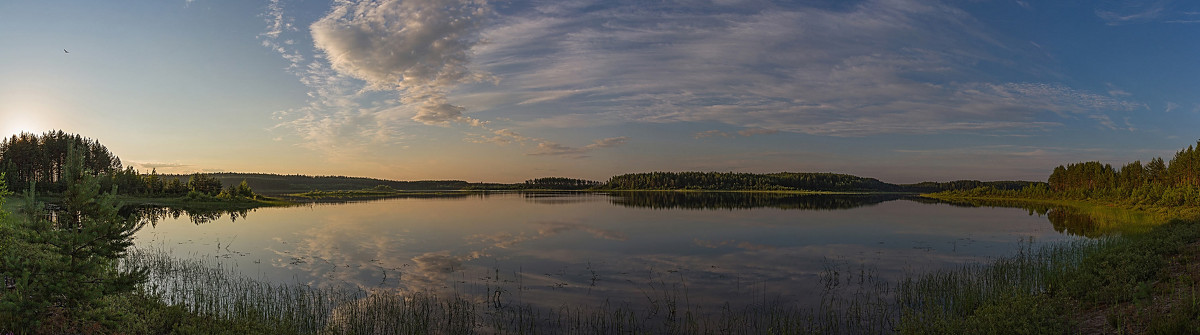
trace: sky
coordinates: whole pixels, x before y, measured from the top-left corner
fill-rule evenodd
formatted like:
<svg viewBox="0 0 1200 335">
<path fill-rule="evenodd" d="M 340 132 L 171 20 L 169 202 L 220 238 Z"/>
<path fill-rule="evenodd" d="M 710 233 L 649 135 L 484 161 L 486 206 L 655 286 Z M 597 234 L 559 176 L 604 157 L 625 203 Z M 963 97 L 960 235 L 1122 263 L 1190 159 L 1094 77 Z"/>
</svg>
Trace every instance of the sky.
<svg viewBox="0 0 1200 335">
<path fill-rule="evenodd" d="M 42 0 L 0 2 L 0 134 L 62 130 L 96 139 L 140 172 L 181 173 L 220 171 L 359 176 L 401 180 L 448 179 L 507 183 L 554 175 L 601 180 L 617 174 L 648 171 L 829 172 L 853 174 L 898 183 L 959 180 L 1045 180 L 1055 165 L 1095 160 L 1115 165 L 1170 156 L 1200 139 L 1200 3 L 1192 1 L 875 0 L 853 1 L 681 0 L 642 1 L 329 0 L 145 0 L 122 2 Z"/>
</svg>

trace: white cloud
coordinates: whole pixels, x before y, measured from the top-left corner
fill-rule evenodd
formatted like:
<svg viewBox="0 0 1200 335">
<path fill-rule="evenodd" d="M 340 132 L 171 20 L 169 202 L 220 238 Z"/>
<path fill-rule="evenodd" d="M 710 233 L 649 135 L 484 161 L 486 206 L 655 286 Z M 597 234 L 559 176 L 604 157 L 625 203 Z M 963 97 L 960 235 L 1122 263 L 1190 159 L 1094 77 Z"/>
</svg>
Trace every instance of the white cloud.
<svg viewBox="0 0 1200 335">
<path fill-rule="evenodd" d="M 751 128 L 749 129 L 745 129 L 738 131 L 738 134 L 746 137 L 758 135 L 765 135 L 778 133 L 778 130 L 773 129 L 761 128 Z"/>
<path fill-rule="evenodd" d="M 719 122 L 738 127 L 837 136 L 858 136 L 891 133 L 925 134 L 951 132 L 1039 131 L 1063 125 L 1062 119 L 1141 109 L 1142 105 L 1120 100 L 1128 94 L 1113 88 L 1108 97 L 1050 83 L 1009 83 L 991 80 L 974 68 L 981 63 L 1012 67 L 1012 58 L 1025 57 L 991 34 L 964 11 L 937 3 L 903 0 L 873 0 L 838 10 L 761 4 L 766 9 L 714 13 L 687 6 L 610 7 L 583 12 L 574 7 L 514 14 L 498 18 L 499 25 L 483 33 L 489 43 L 476 48 L 478 63 L 504 79 L 499 88 L 515 96 L 530 97 L 513 102 L 498 102 L 489 109 L 508 111 L 524 127 L 576 127 L 629 123 Z M 547 145 L 545 152 L 565 152 L 570 150 Z M 694 134 L 698 137 L 722 136 L 716 132 Z M 1014 71 L 1036 71 L 1014 67 Z"/>
<path fill-rule="evenodd" d="M 1108 115 L 1099 114 L 1097 115 L 1090 115 L 1089 118 L 1096 120 L 1102 125 L 1110 129 L 1114 130 L 1118 129 L 1115 123 L 1111 119 Z"/>
<path fill-rule="evenodd" d="M 1167 7 L 1170 1 L 1160 1 L 1146 2 L 1139 1 L 1135 2 L 1123 1 L 1111 4 L 1101 4 L 1095 11 L 1095 15 L 1105 21 L 1109 25 L 1119 25 L 1129 23 L 1151 21 L 1158 19 L 1168 12 Z"/>
<path fill-rule="evenodd" d="M 1173 111 L 1180 107 L 1178 104 L 1171 102 L 1167 102 L 1166 105 L 1164 112 L 1168 113 Z"/>
<path fill-rule="evenodd" d="M 466 140 L 477 143 L 492 143 L 500 145 L 506 145 L 512 143 L 524 143 L 533 141 L 537 141 L 537 139 L 527 137 L 509 129 L 501 129 L 492 131 L 492 133 L 483 135 L 477 135 L 472 137 L 468 137 Z"/>
<path fill-rule="evenodd" d="M 593 141 L 593 143 L 582 147 L 571 147 L 548 141 L 538 143 L 537 151 L 527 154 L 535 156 L 571 156 L 577 158 L 584 158 L 584 155 L 597 149 L 615 147 L 623 145 L 628 142 L 628 137 L 612 137 Z"/>
<path fill-rule="evenodd" d="M 369 90 L 395 90 L 400 92 L 403 102 L 420 104 L 413 120 L 428 124 L 444 124 L 450 122 L 475 122 L 463 114 L 464 108 L 449 104 L 444 92 L 458 84 L 483 80 L 487 75 L 469 69 L 470 50 L 478 41 L 478 34 L 489 11 L 486 3 L 467 0 L 390 0 L 382 1 L 338 2 L 326 16 L 312 24 L 310 28 L 315 45 L 336 72 L 364 81 Z"/>
<path fill-rule="evenodd" d="M 310 103 L 306 106 L 276 113 L 278 124 L 274 129 L 292 131 L 302 139 L 303 146 L 324 151 L 329 155 L 344 156 L 367 152 L 367 146 L 394 144 L 405 139 L 403 127 L 419 123 L 436 125 L 463 124 L 482 127 L 486 122 L 467 116 L 465 107 L 452 104 L 446 93 L 457 85 L 487 79 L 487 74 L 469 68 L 470 48 L 478 42 L 478 33 L 490 11 L 485 2 L 468 0 L 362 1 L 337 1 L 327 13 L 312 23 L 305 36 L 293 23 L 294 18 L 287 15 L 282 0 L 271 0 L 263 17 L 268 26 L 260 36 L 264 46 L 279 53 L 289 64 L 289 68 L 309 90 Z M 314 49 L 305 49 L 310 42 Z"/>
<path fill-rule="evenodd" d="M 699 139 L 714 137 L 725 137 L 727 138 L 733 136 L 726 132 L 718 130 L 709 130 L 705 131 L 698 132 L 693 135 L 694 138 Z"/>
<path fill-rule="evenodd" d="M 465 140 L 473 142 L 538 146 L 529 155 L 582 157 L 606 143 L 574 147 L 549 139 L 513 134 L 534 132 L 541 127 L 593 127 L 631 123 L 718 122 L 739 130 L 740 136 L 785 132 L 832 136 L 957 133 L 1018 135 L 1040 133 L 1080 119 L 1117 129 L 1108 116 L 1147 108 L 1126 100 L 1130 93 L 1111 86 L 1098 94 L 1054 83 L 1010 81 L 1012 77 L 1043 78 L 1041 68 L 1028 68 L 1025 57 L 1043 61 L 1041 52 L 1025 52 L 1030 42 L 1003 40 L 963 10 L 938 2 L 911 0 L 868 0 L 831 9 L 784 2 L 747 1 L 734 5 L 666 2 L 629 4 L 591 1 L 512 3 L 494 10 L 484 1 L 461 0 L 361 1 L 339 0 L 309 27 L 308 36 L 300 36 L 278 0 L 269 3 L 263 44 L 282 54 L 310 91 L 311 105 L 279 113 L 280 128 L 294 131 L 313 148 L 349 148 L 403 140 L 405 127 L 419 124 L 476 126 Z M 695 138 L 736 135 L 719 131 L 696 133 Z M 494 117 L 492 126 L 471 113 L 483 111 Z M 997 68 L 1010 69 L 1003 79 L 987 75 Z"/>
</svg>

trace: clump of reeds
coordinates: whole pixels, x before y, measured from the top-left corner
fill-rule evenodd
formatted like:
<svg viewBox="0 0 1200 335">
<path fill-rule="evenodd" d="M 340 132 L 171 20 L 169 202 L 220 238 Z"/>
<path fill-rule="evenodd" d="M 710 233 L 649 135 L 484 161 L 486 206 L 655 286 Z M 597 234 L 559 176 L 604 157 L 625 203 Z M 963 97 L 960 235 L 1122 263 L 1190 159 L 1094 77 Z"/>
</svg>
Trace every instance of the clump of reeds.
<svg viewBox="0 0 1200 335">
<path fill-rule="evenodd" d="M 625 333 L 688 334 L 855 334 L 888 333 L 894 328 L 897 312 L 896 305 L 889 302 L 890 284 L 861 272 L 859 277 L 834 275 L 847 269 L 827 268 L 825 283 L 845 282 L 834 286 L 847 287 L 850 281 L 858 280 L 859 288 L 845 294 L 826 292 L 819 307 L 808 307 L 781 300 L 764 301 L 744 306 L 723 305 L 715 312 L 690 303 L 685 283 L 652 283 L 646 293 L 647 303 L 607 302 L 599 306 L 565 305 L 554 308 L 543 308 L 519 301 L 500 301 L 493 299 L 455 295 L 447 297 L 429 293 L 400 293 L 332 287 L 315 287 L 299 284 L 272 284 L 238 275 L 235 269 L 223 267 L 217 262 L 175 258 L 164 252 L 140 250 L 129 254 L 123 265 L 148 269 L 150 279 L 142 288 L 143 292 L 196 314 L 276 329 L 280 333 L 317 334 L 457 334 L 480 333 L 511 334 L 602 334 Z M 489 287 L 488 292 L 503 292 L 509 288 Z"/>
</svg>

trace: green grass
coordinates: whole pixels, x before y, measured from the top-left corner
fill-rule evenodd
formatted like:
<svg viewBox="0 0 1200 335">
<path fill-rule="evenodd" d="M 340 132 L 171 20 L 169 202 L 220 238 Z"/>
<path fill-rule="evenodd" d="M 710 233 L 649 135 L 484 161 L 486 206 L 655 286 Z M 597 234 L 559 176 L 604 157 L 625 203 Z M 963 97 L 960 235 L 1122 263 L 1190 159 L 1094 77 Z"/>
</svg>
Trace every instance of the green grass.
<svg viewBox="0 0 1200 335">
<path fill-rule="evenodd" d="M 334 199 L 351 198 L 376 198 L 399 197 L 438 197 L 442 196 L 449 197 L 466 195 L 471 193 L 471 191 L 390 191 L 368 190 L 341 190 L 327 191 L 316 190 L 308 192 L 285 194 L 284 197 L 292 198 L 311 199 L 334 198 Z"/>
<path fill-rule="evenodd" d="M 167 207 L 185 210 L 240 210 L 267 207 L 290 206 L 296 203 L 277 198 L 262 196 L 255 198 L 244 198 L 222 199 L 210 196 L 188 197 L 151 197 L 129 196 L 118 196 L 117 200 L 126 205 L 141 206 Z"/>
<path fill-rule="evenodd" d="M 103 311 L 104 328 L 130 333 L 362 334 L 488 333 L 501 334 L 864 334 L 892 333 L 925 334 L 962 334 L 1133 333 L 1170 334 L 1200 332 L 1200 221 L 1175 220 L 1152 223 L 1108 237 L 1033 247 L 1031 242 L 1014 255 L 991 262 L 912 275 L 895 283 L 879 278 L 868 269 L 852 269 L 831 263 L 821 278 L 825 286 L 819 306 L 805 307 L 788 301 L 770 300 L 739 306 L 726 304 L 715 311 L 690 304 L 686 284 L 647 283 L 646 301 L 608 302 L 601 306 L 564 305 L 549 309 L 518 300 L 490 298 L 517 288 L 483 285 L 488 294 L 440 296 L 429 292 L 407 293 L 267 283 L 245 277 L 213 260 L 178 259 L 159 251 L 136 250 L 124 259 L 124 266 L 148 268 L 151 278 L 137 293 L 109 297 Z M 1156 219 L 1158 214 L 1133 213 L 1108 206 L 1085 203 L 1077 209 L 1104 224 Z M 77 333 L 83 327 L 63 330 Z"/>
<path fill-rule="evenodd" d="M 539 307 L 517 300 L 495 298 L 494 294 L 441 296 L 430 293 L 369 292 L 355 289 L 267 283 L 242 276 L 214 260 L 178 259 L 160 251 L 140 250 L 125 257 L 124 266 L 147 268 L 151 278 L 136 295 L 114 298 L 137 302 L 144 307 L 121 311 L 133 321 L 119 328 L 151 333 L 189 333 L 212 324 L 215 332 L 290 334 L 468 334 L 473 333 L 506 334 L 777 334 L 886 333 L 894 327 L 897 312 L 884 294 L 888 286 L 860 285 L 843 295 L 828 295 L 819 307 L 803 308 L 786 301 L 765 301 L 744 306 L 725 305 L 718 310 L 704 310 L 689 303 L 686 285 L 649 282 L 644 302 L 610 302 L 600 306 L 565 305 L 554 308 Z M 859 278 L 833 275 L 834 267 L 825 273 L 827 285 L 842 287 Z M 484 286 L 489 293 L 520 289 L 511 287 Z M 872 297 L 850 299 L 845 296 Z"/>
<path fill-rule="evenodd" d="M 1087 315 L 1105 307 L 1144 304 L 1143 308 L 1129 309 L 1152 317 L 1141 317 L 1140 329 L 1196 329 L 1200 322 L 1195 316 L 1199 305 L 1193 290 L 1189 304 L 1172 303 L 1166 312 L 1154 310 L 1155 302 L 1178 295 L 1157 292 L 1154 288 L 1177 273 L 1169 268 L 1169 261 L 1200 240 L 1200 222 L 1176 220 L 1156 227 L 1145 233 L 1047 246 L 1036 250 L 1027 250 L 1015 256 L 1001 259 L 991 264 L 946 271 L 937 271 L 906 280 L 899 288 L 899 301 L 904 311 L 899 330 L 903 333 L 933 334 L 990 333 L 1041 334 L 1046 333 L 1085 332 Z M 1131 311 L 1112 315 L 1113 320 L 1127 319 Z M 1182 277 L 1194 283 L 1197 278 L 1193 273 Z M 1118 328 L 1121 322 L 1113 322 L 1112 328 Z"/>
</svg>

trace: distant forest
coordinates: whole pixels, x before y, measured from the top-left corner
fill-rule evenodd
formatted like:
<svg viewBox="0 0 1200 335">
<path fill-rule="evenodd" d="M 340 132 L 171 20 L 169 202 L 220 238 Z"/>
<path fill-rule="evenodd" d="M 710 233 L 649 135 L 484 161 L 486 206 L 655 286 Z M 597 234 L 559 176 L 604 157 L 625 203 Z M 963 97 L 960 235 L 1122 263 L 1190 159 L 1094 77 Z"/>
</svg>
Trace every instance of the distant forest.
<svg viewBox="0 0 1200 335">
<path fill-rule="evenodd" d="M 952 190 L 966 190 L 981 187 L 990 187 L 998 189 L 1020 189 L 1025 187 L 1044 183 L 1024 181 L 1001 181 L 985 182 L 973 180 L 964 180 L 948 182 L 925 182 L 914 184 L 890 184 L 875 179 L 844 174 L 826 173 L 792 173 L 788 172 L 765 174 L 722 172 L 652 172 L 627 174 L 613 177 L 599 188 L 617 190 L 733 190 L 756 191 L 818 191 L 841 192 L 888 192 L 921 193 L 938 192 Z"/>
<path fill-rule="evenodd" d="M 472 183 L 460 180 L 399 181 L 359 177 L 288 175 L 257 173 L 196 173 L 188 175 L 159 174 L 153 170 L 148 173 L 140 172 L 130 166 L 122 166 L 121 160 L 96 140 L 60 131 L 51 131 L 39 135 L 24 133 L 0 140 L 0 172 L 4 173 L 8 187 L 19 192 L 34 184 L 38 192 L 62 192 L 66 186 L 62 181 L 62 167 L 72 147 L 83 155 L 86 170 L 99 178 L 103 189 L 108 190 L 115 186 L 119 193 L 144 196 L 222 195 L 247 196 L 257 193 L 275 195 L 316 191 L 358 190 L 385 188 L 400 191 L 455 190 L 670 190 L 880 192 L 925 193 L 983 188 L 998 190 L 1018 190 L 1030 187 L 1048 187 L 1045 182 L 1012 181 L 987 182 L 971 180 L 909 184 L 891 184 L 876 179 L 836 173 L 803 173 L 785 172 L 764 174 L 724 172 L 662 172 L 632 173 L 615 176 L 604 182 L 564 177 L 548 177 L 532 179 L 519 183 Z M 1050 182 L 1058 187 L 1069 184 L 1072 189 L 1088 185 L 1110 185 L 1106 179 L 1090 184 L 1072 176 L 1083 174 L 1075 170 L 1109 171 L 1110 179 L 1125 182 L 1129 177 L 1116 174 L 1112 168 L 1090 164 L 1057 169 Z M 1153 180 L 1160 177 L 1141 177 L 1143 173 L 1149 176 L 1159 176 L 1159 169 L 1171 174 L 1160 160 L 1142 168 L 1138 178 Z M 1139 163 L 1121 170 L 1132 171 L 1141 167 Z"/>
<path fill-rule="evenodd" d="M 244 180 L 257 192 L 264 194 L 279 194 L 298 193 L 319 190 L 325 191 L 342 190 L 355 190 L 370 189 L 383 185 L 395 190 L 411 191 L 416 190 L 459 190 L 468 187 L 470 183 L 459 180 L 396 181 L 370 178 L 338 176 L 285 175 L 257 173 L 237 173 L 222 172 L 208 174 L 224 184 L 238 183 Z"/>
<path fill-rule="evenodd" d="M 1102 199 L 1123 203 L 1135 208 L 1200 206 L 1200 141 L 1195 145 L 1179 151 L 1167 162 L 1159 156 L 1144 164 L 1140 161 L 1130 162 L 1118 168 L 1111 165 L 1093 161 L 1060 165 L 1051 172 L 1047 183 L 1034 185 L 1016 190 L 985 187 L 961 190 L 947 194 L 951 196 L 983 197 L 1001 197 L 1072 199 L 1084 200 L 1091 199 Z"/>
</svg>

